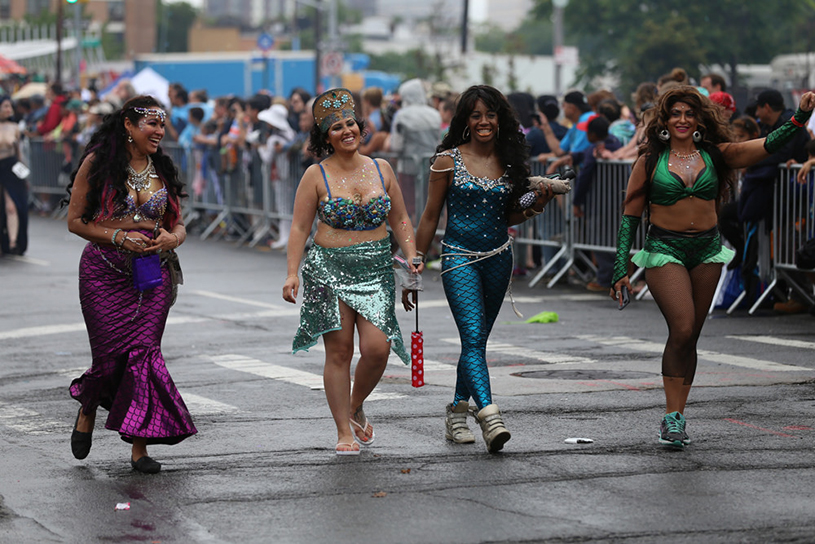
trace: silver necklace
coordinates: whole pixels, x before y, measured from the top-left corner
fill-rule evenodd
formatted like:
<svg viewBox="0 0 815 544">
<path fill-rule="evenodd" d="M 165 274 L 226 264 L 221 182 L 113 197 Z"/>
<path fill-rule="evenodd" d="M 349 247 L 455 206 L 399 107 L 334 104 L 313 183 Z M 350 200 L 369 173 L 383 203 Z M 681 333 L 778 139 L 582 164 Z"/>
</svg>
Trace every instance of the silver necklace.
<svg viewBox="0 0 815 544">
<path fill-rule="evenodd" d="M 130 188 L 138 193 L 139 192 L 149 189 L 152 179 L 158 176 L 156 176 L 151 157 L 148 154 L 147 158 L 148 162 L 147 165 L 143 171 L 138 173 L 129 163 L 127 167 L 127 178 L 126 182 L 129 188 Z"/>
</svg>

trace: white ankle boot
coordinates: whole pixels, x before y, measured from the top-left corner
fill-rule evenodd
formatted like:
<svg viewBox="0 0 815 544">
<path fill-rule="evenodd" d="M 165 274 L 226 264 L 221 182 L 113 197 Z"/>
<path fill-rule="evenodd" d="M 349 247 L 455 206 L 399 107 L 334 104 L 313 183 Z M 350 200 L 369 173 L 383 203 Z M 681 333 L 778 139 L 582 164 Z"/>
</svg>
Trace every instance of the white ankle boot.
<svg viewBox="0 0 815 544">
<path fill-rule="evenodd" d="M 511 435 L 504 425 L 501 414 L 496 404 L 491 404 L 486 406 L 476 413 L 475 417 L 479 424 L 482 430 L 482 434 L 489 452 L 494 453 L 501 450 L 503 446 L 511 437 Z"/>
<path fill-rule="evenodd" d="M 475 442 L 475 438 L 467 424 L 467 417 L 469 410 L 469 404 L 465 401 L 459 401 L 453 409 L 452 404 L 448 404 L 446 408 L 445 429 L 445 438 L 457 444 L 470 443 Z"/>
</svg>

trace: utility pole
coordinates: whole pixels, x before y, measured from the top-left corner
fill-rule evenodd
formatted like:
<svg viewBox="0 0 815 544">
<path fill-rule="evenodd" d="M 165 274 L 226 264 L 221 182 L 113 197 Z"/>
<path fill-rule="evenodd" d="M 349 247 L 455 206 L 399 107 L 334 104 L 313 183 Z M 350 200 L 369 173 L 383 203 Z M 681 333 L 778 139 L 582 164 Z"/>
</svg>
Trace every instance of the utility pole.
<svg viewBox="0 0 815 544">
<path fill-rule="evenodd" d="M 60 0 L 57 4 L 57 13 L 56 36 L 57 47 L 56 58 L 56 72 L 54 80 L 58 83 L 61 83 L 62 71 L 62 47 L 61 43 L 62 39 L 63 13 L 63 2 Z"/>
<path fill-rule="evenodd" d="M 463 0 L 463 14 L 462 19 L 461 40 L 461 51 L 462 55 L 466 54 L 468 47 L 468 22 L 469 0 Z"/>
<path fill-rule="evenodd" d="M 322 45 L 322 15 L 323 5 L 322 0 L 317 0 L 315 8 L 315 25 L 314 29 L 315 35 L 315 94 L 319 94 L 322 92 L 321 69 L 322 57 L 321 53 Z"/>
</svg>

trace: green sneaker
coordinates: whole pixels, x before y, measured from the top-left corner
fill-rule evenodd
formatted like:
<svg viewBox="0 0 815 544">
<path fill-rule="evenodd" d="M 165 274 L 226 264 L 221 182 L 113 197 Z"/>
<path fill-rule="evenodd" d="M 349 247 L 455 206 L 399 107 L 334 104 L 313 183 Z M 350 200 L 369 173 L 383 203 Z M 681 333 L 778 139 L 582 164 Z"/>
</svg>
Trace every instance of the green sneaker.
<svg viewBox="0 0 815 544">
<path fill-rule="evenodd" d="M 685 432 L 685 420 L 681 413 L 677 412 L 672 412 L 664 416 L 660 426 L 659 443 L 681 449 L 686 445 L 685 440 L 691 441 Z"/>
</svg>

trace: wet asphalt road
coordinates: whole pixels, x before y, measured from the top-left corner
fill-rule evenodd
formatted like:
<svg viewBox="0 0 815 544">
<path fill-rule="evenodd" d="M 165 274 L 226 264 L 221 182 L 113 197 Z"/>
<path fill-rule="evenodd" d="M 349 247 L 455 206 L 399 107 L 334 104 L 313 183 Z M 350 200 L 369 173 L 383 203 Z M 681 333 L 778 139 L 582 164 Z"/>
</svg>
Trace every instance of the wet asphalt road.
<svg viewBox="0 0 815 544">
<path fill-rule="evenodd" d="M 542 311 L 558 312 L 559 323 L 525 325 L 506 304 L 496 325 L 488 352 L 495 398 L 513 435 L 502 454 L 488 455 L 479 435 L 473 445 L 452 445 L 443 438 L 443 408 L 452 398 L 458 338 L 436 272 L 428 271 L 420 301 L 428 386 L 412 389 L 407 369 L 394 357 L 365 411 L 376 428 L 376 442 L 356 459 L 333 456 L 335 432 L 320 384 L 323 352 L 318 347 L 293 357 L 289 350 L 300 310 L 279 297 L 285 272 L 285 254 L 190 238 L 180 251 L 186 282 L 171 313 L 162 348 L 169 368 L 195 419 L 199 434 L 175 446 L 154 446 L 149 453 L 164 464 L 161 475 L 134 474 L 128 463 L 129 446 L 103 427 L 104 411 L 99 414 L 91 456 L 79 462 L 70 455 L 69 437 L 78 404 L 68 396 L 67 384 L 90 364 L 90 352 L 78 302 L 77 267 L 83 241 L 68 233 L 61 221 L 32 217 L 28 256 L 0 259 L 0 542 L 277 542 L 288 543 L 657 542 L 812 542 L 815 525 L 815 389 L 815 318 L 808 315 L 713 316 L 703 333 L 697 382 L 686 411 L 693 443 L 683 452 L 665 450 L 655 441 L 664 401 L 660 387 L 659 360 L 667 329 L 653 301 L 635 301 L 622 313 L 608 299 L 575 286 L 530 289 L 519 281 L 512 286 L 520 310 L 528 317 Z M 413 315 L 398 311 L 405 338 L 413 327 Z M 594 439 L 593 444 L 565 444 L 574 436 Z M 117 503 L 130 503 L 130 510 L 115 511 Z"/>
</svg>

